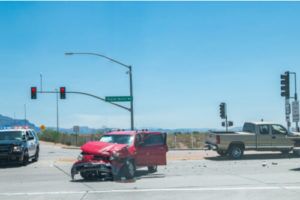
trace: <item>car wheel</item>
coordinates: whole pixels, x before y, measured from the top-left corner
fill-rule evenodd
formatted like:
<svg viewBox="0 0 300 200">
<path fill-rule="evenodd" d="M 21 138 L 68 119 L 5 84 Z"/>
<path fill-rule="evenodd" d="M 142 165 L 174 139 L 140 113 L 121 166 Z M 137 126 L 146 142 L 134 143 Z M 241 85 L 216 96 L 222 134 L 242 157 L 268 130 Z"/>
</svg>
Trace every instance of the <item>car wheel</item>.
<svg viewBox="0 0 300 200">
<path fill-rule="evenodd" d="M 148 171 L 149 173 L 153 173 L 157 172 L 157 165 L 153 166 L 148 166 Z"/>
<path fill-rule="evenodd" d="M 239 159 L 243 156 L 244 150 L 242 146 L 238 145 L 235 145 L 231 146 L 231 147 L 229 151 L 229 156 L 233 159 Z"/>
<path fill-rule="evenodd" d="M 23 166 L 26 166 L 28 164 L 29 160 L 29 155 L 27 149 L 24 153 L 22 163 Z"/>
<path fill-rule="evenodd" d="M 39 148 L 37 148 L 35 155 L 32 161 L 35 162 L 37 162 L 39 158 Z"/>
<path fill-rule="evenodd" d="M 226 156 L 227 152 L 226 151 L 218 150 L 217 153 L 221 156 Z"/>
<path fill-rule="evenodd" d="M 133 161 L 128 160 L 124 166 L 122 171 L 124 172 L 123 175 L 123 177 L 124 175 L 126 179 L 133 179 L 135 175 L 135 171 L 136 169 L 135 165 Z"/>
</svg>

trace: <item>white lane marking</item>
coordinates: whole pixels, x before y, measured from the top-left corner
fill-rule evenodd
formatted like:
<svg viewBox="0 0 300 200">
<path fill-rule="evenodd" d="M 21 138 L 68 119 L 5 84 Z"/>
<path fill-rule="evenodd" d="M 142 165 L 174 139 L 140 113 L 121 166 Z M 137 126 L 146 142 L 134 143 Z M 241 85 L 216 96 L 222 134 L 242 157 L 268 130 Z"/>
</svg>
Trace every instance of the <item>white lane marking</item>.
<svg viewBox="0 0 300 200">
<path fill-rule="evenodd" d="M 17 196 L 26 195 L 30 196 L 47 195 L 63 195 L 80 194 L 91 193 L 95 194 L 108 193 L 129 193 L 150 192 L 160 192 L 181 191 L 189 191 L 193 192 L 202 191 L 228 191 L 249 190 L 280 190 L 284 189 L 289 190 L 300 190 L 300 186 L 262 186 L 260 187 L 216 187 L 204 188 L 206 187 L 198 188 L 168 188 L 146 189 L 137 189 L 111 190 L 89 191 L 62 191 L 44 192 L 40 192 L 8 193 L 0 193 L 0 196 Z"/>
</svg>

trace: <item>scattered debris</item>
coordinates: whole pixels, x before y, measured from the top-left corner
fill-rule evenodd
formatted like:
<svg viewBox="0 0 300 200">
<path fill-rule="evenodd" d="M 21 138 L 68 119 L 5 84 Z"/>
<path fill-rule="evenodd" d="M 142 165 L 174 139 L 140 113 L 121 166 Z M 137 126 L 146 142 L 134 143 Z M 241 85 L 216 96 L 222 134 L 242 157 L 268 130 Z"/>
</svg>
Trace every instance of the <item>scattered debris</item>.
<svg viewBox="0 0 300 200">
<path fill-rule="evenodd" d="M 278 165 L 278 163 L 274 162 L 272 162 L 272 165 Z"/>
<path fill-rule="evenodd" d="M 263 161 L 262 166 L 264 167 L 268 166 L 267 165 L 266 161 Z"/>
</svg>

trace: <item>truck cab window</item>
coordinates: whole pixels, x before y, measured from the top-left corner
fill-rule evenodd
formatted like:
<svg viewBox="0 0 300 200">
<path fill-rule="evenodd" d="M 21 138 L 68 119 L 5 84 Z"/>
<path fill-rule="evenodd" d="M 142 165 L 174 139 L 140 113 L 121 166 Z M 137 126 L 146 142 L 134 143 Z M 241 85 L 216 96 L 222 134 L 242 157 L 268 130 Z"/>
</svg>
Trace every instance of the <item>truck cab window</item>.
<svg viewBox="0 0 300 200">
<path fill-rule="evenodd" d="M 255 125 L 250 123 L 245 123 L 244 128 L 243 126 L 243 130 L 244 132 L 255 133 Z"/>
<path fill-rule="evenodd" d="M 272 125 L 272 134 L 277 135 L 286 135 L 287 134 L 287 130 L 283 127 L 279 125 Z"/>
<path fill-rule="evenodd" d="M 159 145 L 163 145 L 164 143 L 164 139 L 162 135 L 163 134 L 152 134 L 150 135 L 145 135 L 144 140 L 144 145 L 146 146 Z"/>
<path fill-rule="evenodd" d="M 267 125 L 260 125 L 259 128 L 259 133 L 262 135 L 268 135 L 269 133 L 269 126 Z"/>
</svg>

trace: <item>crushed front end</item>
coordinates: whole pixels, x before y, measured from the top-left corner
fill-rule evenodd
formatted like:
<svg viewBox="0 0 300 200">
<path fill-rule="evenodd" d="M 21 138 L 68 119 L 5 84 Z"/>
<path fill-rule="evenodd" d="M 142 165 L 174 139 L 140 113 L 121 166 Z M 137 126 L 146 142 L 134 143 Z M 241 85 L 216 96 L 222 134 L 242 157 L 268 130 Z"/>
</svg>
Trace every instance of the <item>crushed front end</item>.
<svg viewBox="0 0 300 200">
<path fill-rule="evenodd" d="M 98 144 L 95 142 L 90 142 L 81 147 L 82 153 L 78 156 L 78 160 L 74 163 L 71 169 L 71 176 L 74 181 L 74 179 L 76 174 L 80 174 L 82 178 L 87 180 L 98 179 L 105 179 L 112 178 L 118 175 L 120 170 L 123 166 L 123 162 L 119 162 L 120 160 L 118 159 L 119 153 L 111 148 L 112 145 L 105 145 L 98 142 Z"/>
</svg>

